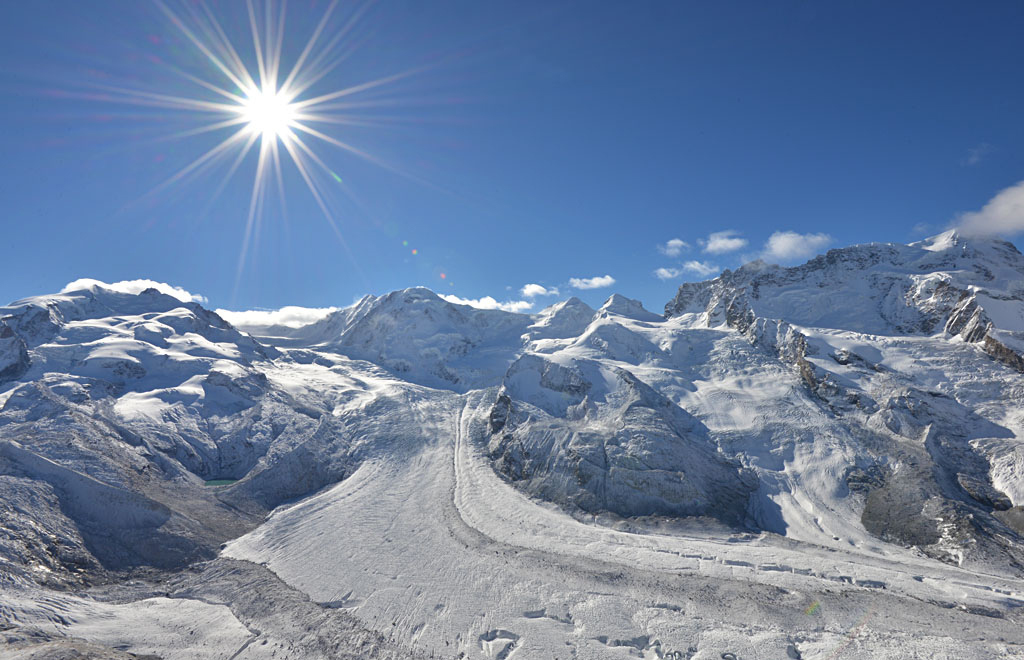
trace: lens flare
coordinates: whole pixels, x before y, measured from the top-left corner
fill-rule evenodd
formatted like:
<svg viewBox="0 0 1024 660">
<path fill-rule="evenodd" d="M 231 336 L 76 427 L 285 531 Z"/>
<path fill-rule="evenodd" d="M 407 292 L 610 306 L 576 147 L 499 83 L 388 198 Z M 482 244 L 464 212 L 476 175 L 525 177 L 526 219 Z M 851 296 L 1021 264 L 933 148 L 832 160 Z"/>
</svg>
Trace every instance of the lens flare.
<svg viewBox="0 0 1024 660">
<path fill-rule="evenodd" d="M 271 140 L 286 139 L 290 133 L 298 114 L 287 96 L 269 87 L 258 89 L 254 88 L 247 93 L 245 100 L 238 111 L 246 123 L 247 130 L 252 134 L 260 135 L 262 140 Z"/>
</svg>

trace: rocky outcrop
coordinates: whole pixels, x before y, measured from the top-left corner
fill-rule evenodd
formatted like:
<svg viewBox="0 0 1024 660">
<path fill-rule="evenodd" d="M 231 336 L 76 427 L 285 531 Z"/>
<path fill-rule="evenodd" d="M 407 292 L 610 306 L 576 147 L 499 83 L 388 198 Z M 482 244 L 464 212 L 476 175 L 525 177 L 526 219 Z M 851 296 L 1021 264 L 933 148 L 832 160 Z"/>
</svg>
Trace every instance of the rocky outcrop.
<svg viewBox="0 0 1024 660">
<path fill-rule="evenodd" d="M 1019 372 L 1024 374 L 1024 356 L 1009 347 L 990 334 L 986 334 L 982 340 L 982 347 L 985 352 L 998 361 L 1009 366 Z"/>
<path fill-rule="evenodd" d="M 1024 356 L 1008 346 L 997 337 L 995 325 L 978 301 L 976 296 L 965 290 L 950 314 L 945 326 L 946 333 L 960 337 L 964 342 L 980 344 L 981 348 L 994 359 L 1024 374 Z"/>
<path fill-rule="evenodd" d="M 490 412 L 488 450 L 497 471 L 517 487 L 530 494 L 576 509 L 592 513 L 608 512 L 624 516 L 707 516 L 738 525 L 751 524 L 748 512 L 749 497 L 757 487 L 756 476 L 718 453 L 704 425 L 624 369 L 605 370 L 594 363 L 581 362 L 562 366 L 533 355 L 525 355 L 510 367 L 502 388 Z"/>
<path fill-rule="evenodd" d="M 30 364 L 30 357 L 24 340 L 17 336 L 8 324 L 0 319 L 0 384 L 18 379 L 27 372 Z"/>
</svg>

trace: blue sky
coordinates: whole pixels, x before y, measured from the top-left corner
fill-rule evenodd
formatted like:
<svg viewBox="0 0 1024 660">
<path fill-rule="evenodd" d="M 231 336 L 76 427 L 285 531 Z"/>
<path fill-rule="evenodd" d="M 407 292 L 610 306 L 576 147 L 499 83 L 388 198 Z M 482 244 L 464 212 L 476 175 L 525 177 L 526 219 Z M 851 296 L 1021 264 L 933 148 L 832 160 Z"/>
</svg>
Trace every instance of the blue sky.
<svg viewBox="0 0 1024 660">
<path fill-rule="evenodd" d="M 701 279 L 759 256 L 789 264 L 829 247 L 872 241 L 911 241 L 942 230 L 1024 179 L 1023 4 L 1016 2 L 965 3 L 665 2 L 511 2 L 382 0 L 368 9 L 339 47 L 359 46 L 309 92 L 323 94 L 415 69 L 410 75 L 352 98 L 367 101 L 353 113 L 362 125 L 321 125 L 322 131 L 370 155 L 371 161 L 312 138 L 307 143 L 341 182 L 319 173 L 337 235 L 294 167 L 282 176 L 286 214 L 275 192 L 268 200 L 244 260 L 240 261 L 257 158 L 252 152 L 218 193 L 230 164 L 153 191 L 235 129 L 167 139 L 199 125 L 196 114 L 103 99 L 102 85 L 174 96 L 218 98 L 171 68 L 220 86 L 229 83 L 155 4 L 138 0 L 38 1 L 0 6 L 0 195 L 4 239 L 0 299 L 54 292 L 75 278 L 159 280 L 204 295 L 212 307 L 237 309 L 345 305 L 362 296 L 420 284 L 465 299 L 491 298 L 537 309 L 573 294 L 597 305 L 613 291 L 636 298 L 658 312 L 681 281 Z M 296 59 L 329 3 L 291 0 L 284 29 L 283 63 Z M 243 2 L 210 1 L 206 4 L 254 72 L 256 65 Z M 1024 225 L 1012 194 L 998 213 L 973 216 L 974 224 L 1011 237 Z M 335 35 L 358 5 L 342 2 L 324 32 Z M 187 18 L 191 2 L 167 2 L 173 14 Z"/>
</svg>

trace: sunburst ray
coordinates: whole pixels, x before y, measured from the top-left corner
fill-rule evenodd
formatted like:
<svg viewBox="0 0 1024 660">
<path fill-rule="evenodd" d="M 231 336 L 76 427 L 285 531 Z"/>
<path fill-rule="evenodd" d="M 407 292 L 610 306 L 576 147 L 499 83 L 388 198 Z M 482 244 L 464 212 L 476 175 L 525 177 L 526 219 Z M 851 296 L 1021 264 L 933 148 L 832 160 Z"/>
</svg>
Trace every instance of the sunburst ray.
<svg viewBox="0 0 1024 660">
<path fill-rule="evenodd" d="M 143 197 L 149 197 L 225 165 L 227 174 L 218 180 L 207 209 L 255 153 L 255 172 L 248 198 L 238 258 L 236 290 L 249 257 L 257 250 L 268 197 L 279 197 L 282 217 L 287 214 L 285 168 L 294 168 L 340 243 L 351 256 L 338 218 L 332 210 L 331 191 L 339 191 L 351 198 L 349 189 L 314 148 L 314 144 L 334 149 L 431 187 L 436 187 L 334 134 L 346 127 L 383 128 L 403 122 L 403 118 L 373 115 L 375 109 L 402 105 L 402 99 L 387 96 L 389 86 L 431 68 L 424 65 L 332 90 L 323 83 L 359 49 L 367 37 L 364 31 L 357 29 L 375 2 L 367 0 L 342 13 L 340 0 L 330 0 L 292 62 L 285 62 L 285 21 L 288 9 L 287 0 L 245 0 L 236 23 L 220 22 L 214 6 L 204 1 L 152 0 L 184 44 L 200 55 L 205 72 L 155 60 L 191 88 L 171 91 L 104 83 L 88 84 L 85 91 L 68 95 L 102 102 L 138 106 L 160 118 L 164 115 L 194 123 L 155 140 L 172 141 L 228 131 L 221 140 L 178 169 Z"/>
</svg>

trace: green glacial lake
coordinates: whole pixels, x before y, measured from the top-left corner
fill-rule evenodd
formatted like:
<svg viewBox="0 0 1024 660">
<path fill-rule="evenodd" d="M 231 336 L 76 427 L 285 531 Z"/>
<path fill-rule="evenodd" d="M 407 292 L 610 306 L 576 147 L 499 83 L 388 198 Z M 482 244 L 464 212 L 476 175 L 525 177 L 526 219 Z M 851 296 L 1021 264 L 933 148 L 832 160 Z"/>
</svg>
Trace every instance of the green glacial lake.
<svg viewBox="0 0 1024 660">
<path fill-rule="evenodd" d="M 235 483 L 238 479 L 215 479 L 211 480 L 207 480 L 205 483 L 206 486 L 220 486 L 229 485 Z"/>
</svg>

